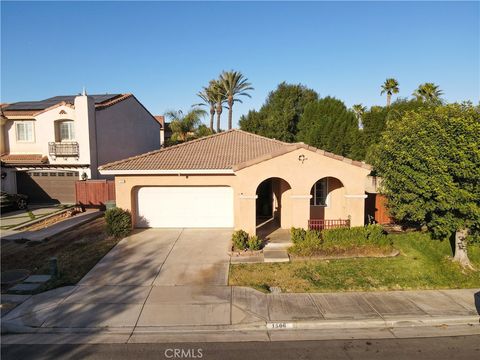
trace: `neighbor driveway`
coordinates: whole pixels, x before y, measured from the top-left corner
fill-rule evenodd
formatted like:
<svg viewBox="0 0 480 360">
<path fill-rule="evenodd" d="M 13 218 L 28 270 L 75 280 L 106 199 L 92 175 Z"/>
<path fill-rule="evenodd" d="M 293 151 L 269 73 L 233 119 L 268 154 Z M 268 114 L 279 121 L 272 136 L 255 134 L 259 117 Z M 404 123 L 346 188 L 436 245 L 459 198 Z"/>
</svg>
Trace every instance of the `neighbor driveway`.
<svg viewBox="0 0 480 360">
<path fill-rule="evenodd" d="M 227 285 L 228 279 L 229 258 L 228 253 L 232 231 L 227 229 L 138 229 L 130 236 L 121 241 L 80 281 L 79 285 L 127 285 L 148 286 L 207 285 Z"/>
</svg>

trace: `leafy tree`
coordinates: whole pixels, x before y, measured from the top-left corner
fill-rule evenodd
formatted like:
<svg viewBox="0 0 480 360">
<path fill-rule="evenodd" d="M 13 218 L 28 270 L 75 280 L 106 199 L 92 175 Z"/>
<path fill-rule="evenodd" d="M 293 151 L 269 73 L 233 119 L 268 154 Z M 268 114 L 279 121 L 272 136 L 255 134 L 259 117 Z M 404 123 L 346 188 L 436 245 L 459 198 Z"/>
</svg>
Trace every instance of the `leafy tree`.
<svg viewBox="0 0 480 360">
<path fill-rule="evenodd" d="M 463 266 L 472 267 L 467 256 L 466 233 L 477 234 L 480 230 L 480 138 L 480 108 L 467 104 L 452 104 L 444 106 L 428 106 L 404 113 L 400 121 L 390 121 L 372 160 L 376 170 L 383 179 L 383 191 L 387 198 L 391 214 L 398 220 L 426 225 L 436 238 L 450 238 L 455 245 L 454 259 Z"/>
<path fill-rule="evenodd" d="M 208 87 L 203 87 L 202 91 L 198 92 L 197 95 L 203 102 L 192 106 L 208 106 L 210 114 L 210 129 L 213 133 L 214 127 L 214 116 L 216 111 L 217 99 L 217 95 L 215 92 L 215 84 L 211 81 Z"/>
<path fill-rule="evenodd" d="M 345 156 L 350 156 L 352 147 L 357 140 L 358 128 L 357 121 L 353 112 L 348 109 L 342 101 L 331 97 L 326 97 L 309 103 L 305 106 L 305 110 L 298 125 L 299 133 L 298 131 L 297 139 L 313 146 Z"/>
<path fill-rule="evenodd" d="M 172 131 L 172 142 L 182 142 L 187 141 L 195 137 L 195 133 L 197 126 L 201 123 L 201 118 L 207 114 L 205 110 L 197 108 L 193 108 L 185 115 L 181 110 L 175 111 L 170 111 L 164 114 L 170 121 L 170 127 Z"/>
<path fill-rule="evenodd" d="M 361 136 L 363 139 L 363 155 L 362 159 L 366 158 L 369 162 L 369 155 L 380 142 L 382 133 L 386 128 L 387 122 L 402 121 L 401 118 L 405 112 L 418 109 L 427 105 L 422 102 L 414 99 L 409 100 L 404 98 L 400 98 L 392 103 L 390 107 L 372 106 L 369 111 L 366 111 L 363 116 L 363 133 Z"/>
<path fill-rule="evenodd" d="M 397 80 L 393 78 L 387 78 L 384 83 L 381 87 L 382 89 L 381 94 L 382 96 L 385 92 L 387 96 L 387 107 L 389 107 L 391 103 L 391 97 L 393 94 L 397 94 L 399 91 L 399 84 Z"/>
<path fill-rule="evenodd" d="M 210 130 L 212 129 L 203 124 L 200 124 L 195 131 L 195 138 L 199 138 L 212 135 L 213 133 L 214 135 L 214 131 Z"/>
<path fill-rule="evenodd" d="M 279 84 L 276 90 L 270 92 L 264 104 L 259 111 L 251 110 L 248 114 L 241 117 L 240 122 L 241 129 L 264 136 L 288 142 L 294 142 L 298 131 L 297 126 L 301 116 L 307 104 L 318 99 L 318 94 L 313 90 L 299 84 L 288 84 L 284 82 Z"/>
<path fill-rule="evenodd" d="M 248 91 L 255 90 L 248 81 L 248 79 L 240 72 L 231 70 L 233 71 L 226 72 L 224 71 L 220 76 L 219 83 L 227 100 L 228 108 L 228 130 L 232 129 L 232 122 L 233 106 L 235 102 L 242 103 L 240 96 L 244 96 L 251 97 Z"/>
<path fill-rule="evenodd" d="M 433 83 L 427 83 L 429 82 L 421 84 L 414 92 L 413 95 L 417 100 L 430 103 L 437 104 L 441 103 L 441 96 L 444 92 L 438 86 Z"/>
</svg>

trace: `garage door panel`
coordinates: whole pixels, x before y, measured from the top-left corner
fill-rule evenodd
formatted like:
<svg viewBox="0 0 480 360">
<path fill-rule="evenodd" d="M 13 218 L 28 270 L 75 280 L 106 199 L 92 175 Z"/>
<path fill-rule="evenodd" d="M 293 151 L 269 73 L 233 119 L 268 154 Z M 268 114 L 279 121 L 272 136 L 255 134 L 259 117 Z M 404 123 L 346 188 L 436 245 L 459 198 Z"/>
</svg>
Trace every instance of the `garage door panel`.
<svg viewBox="0 0 480 360">
<path fill-rule="evenodd" d="M 136 223 L 137 227 L 182 227 L 199 228 L 218 227 L 229 228 L 233 227 L 233 190 L 229 187 L 143 187 L 138 190 L 137 195 L 137 219 Z"/>
</svg>

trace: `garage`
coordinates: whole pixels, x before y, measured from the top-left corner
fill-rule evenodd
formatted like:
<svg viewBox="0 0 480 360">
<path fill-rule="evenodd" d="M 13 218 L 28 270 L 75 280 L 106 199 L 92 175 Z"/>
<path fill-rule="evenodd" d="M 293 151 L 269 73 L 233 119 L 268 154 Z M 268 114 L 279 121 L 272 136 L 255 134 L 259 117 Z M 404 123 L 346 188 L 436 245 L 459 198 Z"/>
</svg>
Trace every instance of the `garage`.
<svg viewBox="0 0 480 360">
<path fill-rule="evenodd" d="M 140 187 L 137 192 L 136 227 L 143 227 L 166 228 L 231 228 L 234 226 L 233 193 L 233 189 L 229 187 L 212 186 L 196 187 Z"/>
<path fill-rule="evenodd" d="M 70 171 L 18 171 L 16 176 L 17 180 L 17 193 L 28 195 L 30 203 L 75 203 L 75 183 L 78 178 L 78 172 Z"/>
</svg>

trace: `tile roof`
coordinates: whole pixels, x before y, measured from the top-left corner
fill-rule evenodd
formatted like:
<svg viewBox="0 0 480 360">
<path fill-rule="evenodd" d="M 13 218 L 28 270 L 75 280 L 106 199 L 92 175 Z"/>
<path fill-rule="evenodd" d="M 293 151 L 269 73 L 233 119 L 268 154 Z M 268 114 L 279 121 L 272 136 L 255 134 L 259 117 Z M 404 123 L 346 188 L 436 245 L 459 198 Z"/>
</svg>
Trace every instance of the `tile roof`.
<svg viewBox="0 0 480 360">
<path fill-rule="evenodd" d="M 48 162 L 48 158 L 47 157 L 40 154 L 5 154 L 0 156 L 0 161 L 4 163 L 9 165 L 14 164 L 20 164 L 24 165 L 33 164 L 44 164 Z"/>
<path fill-rule="evenodd" d="M 350 160 L 306 145 L 302 143 L 287 143 L 239 130 L 234 129 L 162 149 L 104 165 L 98 168 L 102 170 L 116 170 L 120 171 L 137 170 L 230 170 L 237 170 L 300 148 L 305 148 L 348 163 L 354 165 L 369 168 L 367 164 Z"/>
</svg>

